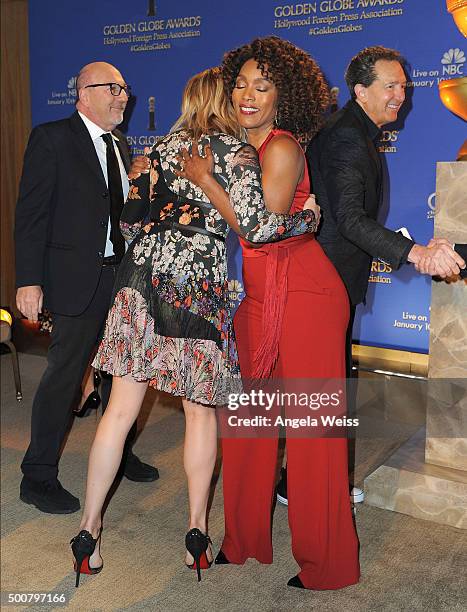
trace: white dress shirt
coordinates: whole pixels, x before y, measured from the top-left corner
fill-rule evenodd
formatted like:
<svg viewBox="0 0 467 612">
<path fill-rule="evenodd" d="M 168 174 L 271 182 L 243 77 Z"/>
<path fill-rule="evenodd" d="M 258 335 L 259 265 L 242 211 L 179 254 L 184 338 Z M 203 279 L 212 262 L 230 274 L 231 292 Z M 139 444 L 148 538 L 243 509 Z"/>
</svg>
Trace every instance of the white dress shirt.
<svg viewBox="0 0 467 612">
<path fill-rule="evenodd" d="M 102 134 L 107 133 L 78 110 L 78 113 L 87 128 L 93 142 L 102 170 L 107 185 L 108 187 L 108 180 L 106 150 L 107 145 L 102 138 Z M 125 202 L 127 198 L 129 190 L 129 183 L 126 171 L 119 151 L 118 146 L 114 145 L 114 149 L 118 160 L 122 182 L 123 197 Z M 111 225 L 109 217 L 105 252 L 104 256 L 106 257 L 114 255 L 113 245 L 110 239 Z M 118 142 L 118 138 L 112 134 L 113 140 Z"/>
</svg>

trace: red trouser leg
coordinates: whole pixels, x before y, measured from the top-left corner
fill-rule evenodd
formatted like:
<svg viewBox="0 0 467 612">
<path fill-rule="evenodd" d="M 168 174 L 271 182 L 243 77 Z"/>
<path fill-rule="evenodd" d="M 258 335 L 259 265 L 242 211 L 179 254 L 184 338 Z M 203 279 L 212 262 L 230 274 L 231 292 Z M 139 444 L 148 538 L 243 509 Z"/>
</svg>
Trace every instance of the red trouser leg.
<svg viewBox="0 0 467 612">
<path fill-rule="evenodd" d="M 242 564 L 249 558 L 254 558 L 263 563 L 272 563 L 271 512 L 274 491 L 278 438 L 270 438 L 275 432 L 271 430 L 266 433 L 269 437 L 229 438 L 228 433 L 222 438 L 223 458 L 223 478 L 225 533 L 222 549 L 229 561 Z M 252 370 L 252 355 L 261 335 L 261 323 L 262 303 L 246 298 L 239 308 L 235 317 L 235 331 L 241 341 L 237 343 L 242 377 L 247 380 Z"/>
<path fill-rule="evenodd" d="M 292 552 L 300 568 L 299 578 L 307 589 L 337 589 L 359 582 L 358 542 L 351 512 L 347 474 L 347 440 L 341 438 L 329 439 L 300 439 L 288 438 L 287 443 L 287 472 L 289 524 L 292 536 Z"/>
<path fill-rule="evenodd" d="M 354 526 L 350 503 L 347 464 L 347 440 L 343 438 L 298 438 L 295 430 L 287 433 L 287 472 L 289 525 L 291 529 L 293 554 L 301 569 L 299 576 L 306 589 L 338 589 L 359 581 L 358 541 Z M 303 378 L 305 382 L 315 378 L 342 380 L 345 390 L 345 333 L 347 322 L 347 312 L 343 296 L 337 291 L 321 295 L 297 291 L 289 293 L 280 348 L 280 361 L 281 373 L 284 379 Z M 302 324 L 299 334 L 291 332 L 297 328 L 297 312 L 306 312 L 306 319 L 314 325 Z"/>
<path fill-rule="evenodd" d="M 243 564 L 248 558 L 255 558 L 262 563 L 272 563 L 271 513 L 274 490 L 278 438 L 264 438 L 232 439 L 224 438 L 222 442 L 223 448 L 223 478 L 225 533 L 222 549 L 227 558 L 233 563 Z"/>
</svg>

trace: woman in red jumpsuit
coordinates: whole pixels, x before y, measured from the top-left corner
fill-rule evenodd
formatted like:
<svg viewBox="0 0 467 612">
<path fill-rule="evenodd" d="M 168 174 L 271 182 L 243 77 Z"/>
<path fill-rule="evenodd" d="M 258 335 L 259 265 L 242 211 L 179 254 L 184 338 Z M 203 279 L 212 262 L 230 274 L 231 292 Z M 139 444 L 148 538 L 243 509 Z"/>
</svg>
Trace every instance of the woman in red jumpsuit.
<svg viewBox="0 0 467 612">
<path fill-rule="evenodd" d="M 349 313 L 347 294 L 340 277 L 311 233 L 274 244 L 255 246 L 241 239 L 243 259 L 243 278 L 246 296 L 236 313 L 234 320 L 242 380 L 265 378 L 286 382 L 295 379 L 345 379 L 345 337 Z M 239 122 L 246 131 L 248 142 L 257 148 L 261 164 L 264 199 L 268 210 L 285 213 L 301 210 L 310 192 L 310 181 L 303 151 L 298 141 L 305 143 L 315 134 L 329 100 L 324 78 L 318 66 L 304 51 L 276 36 L 257 40 L 225 55 L 223 66 L 223 78 Z M 358 544 L 348 495 L 347 442 L 346 437 L 298 437 L 287 429 L 288 512 L 293 554 L 300 568 L 299 574 L 289 580 L 288 585 L 308 589 L 337 589 L 359 582 Z M 272 562 L 271 511 L 274 499 L 278 443 L 277 428 L 262 429 L 257 437 L 234 438 L 223 423 L 223 476 L 225 535 L 216 563 L 242 564 L 250 557 L 267 564 Z M 201 186 L 213 203 L 215 198 L 206 178 Z"/>
</svg>

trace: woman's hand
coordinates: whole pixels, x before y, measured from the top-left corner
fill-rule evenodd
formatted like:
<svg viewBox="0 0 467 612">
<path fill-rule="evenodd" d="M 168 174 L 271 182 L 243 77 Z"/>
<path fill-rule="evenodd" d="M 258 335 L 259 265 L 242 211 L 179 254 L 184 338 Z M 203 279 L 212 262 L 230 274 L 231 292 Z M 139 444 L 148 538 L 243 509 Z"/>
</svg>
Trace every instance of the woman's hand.
<svg viewBox="0 0 467 612">
<path fill-rule="evenodd" d="M 321 211 L 320 207 L 316 202 L 315 196 L 314 194 L 310 194 L 304 205 L 304 210 L 311 210 L 314 212 L 316 221 L 316 226 L 318 227 L 320 222 L 321 216 Z"/>
<path fill-rule="evenodd" d="M 192 154 L 190 155 L 187 149 L 183 148 L 177 158 L 180 164 L 180 171 L 175 170 L 176 175 L 187 179 L 202 189 L 206 182 L 212 180 L 212 175 L 214 164 L 214 160 L 210 145 L 205 145 L 203 157 L 198 154 L 198 142 L 197 140 L 192 143 Z"/>
<path fill-rule="evenodd" d="M 146 155 L 146 154 L 152 150 L 147 146 L 144 150 L 145 155 L 137 156 L 133 158 L 130 170 L 128 174 L 129 180 L 137 179 L 142 174 L 147 174 L 150 169 L 150 159 Z"/>
</svg>

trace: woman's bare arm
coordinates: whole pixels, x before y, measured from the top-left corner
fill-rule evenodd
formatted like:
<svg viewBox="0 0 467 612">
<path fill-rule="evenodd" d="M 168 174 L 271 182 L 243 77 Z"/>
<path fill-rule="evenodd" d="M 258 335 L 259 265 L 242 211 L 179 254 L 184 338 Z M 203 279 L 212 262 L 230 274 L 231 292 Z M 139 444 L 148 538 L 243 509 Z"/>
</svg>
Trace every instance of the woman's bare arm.
<svg viewBox="0 0 467 612">
<path fill-rule="evenodd" d="M 267 209 L 272 212 L 285 214 L 289 212 L 297 186 L 302 178 L 304 170 L 304 155 L 296 141 L 286 135 L 278 135 L 271 140 L 266 149 L 261 163 L 262 173 L 262 184 L 264 200 Z"/>
</svg>

